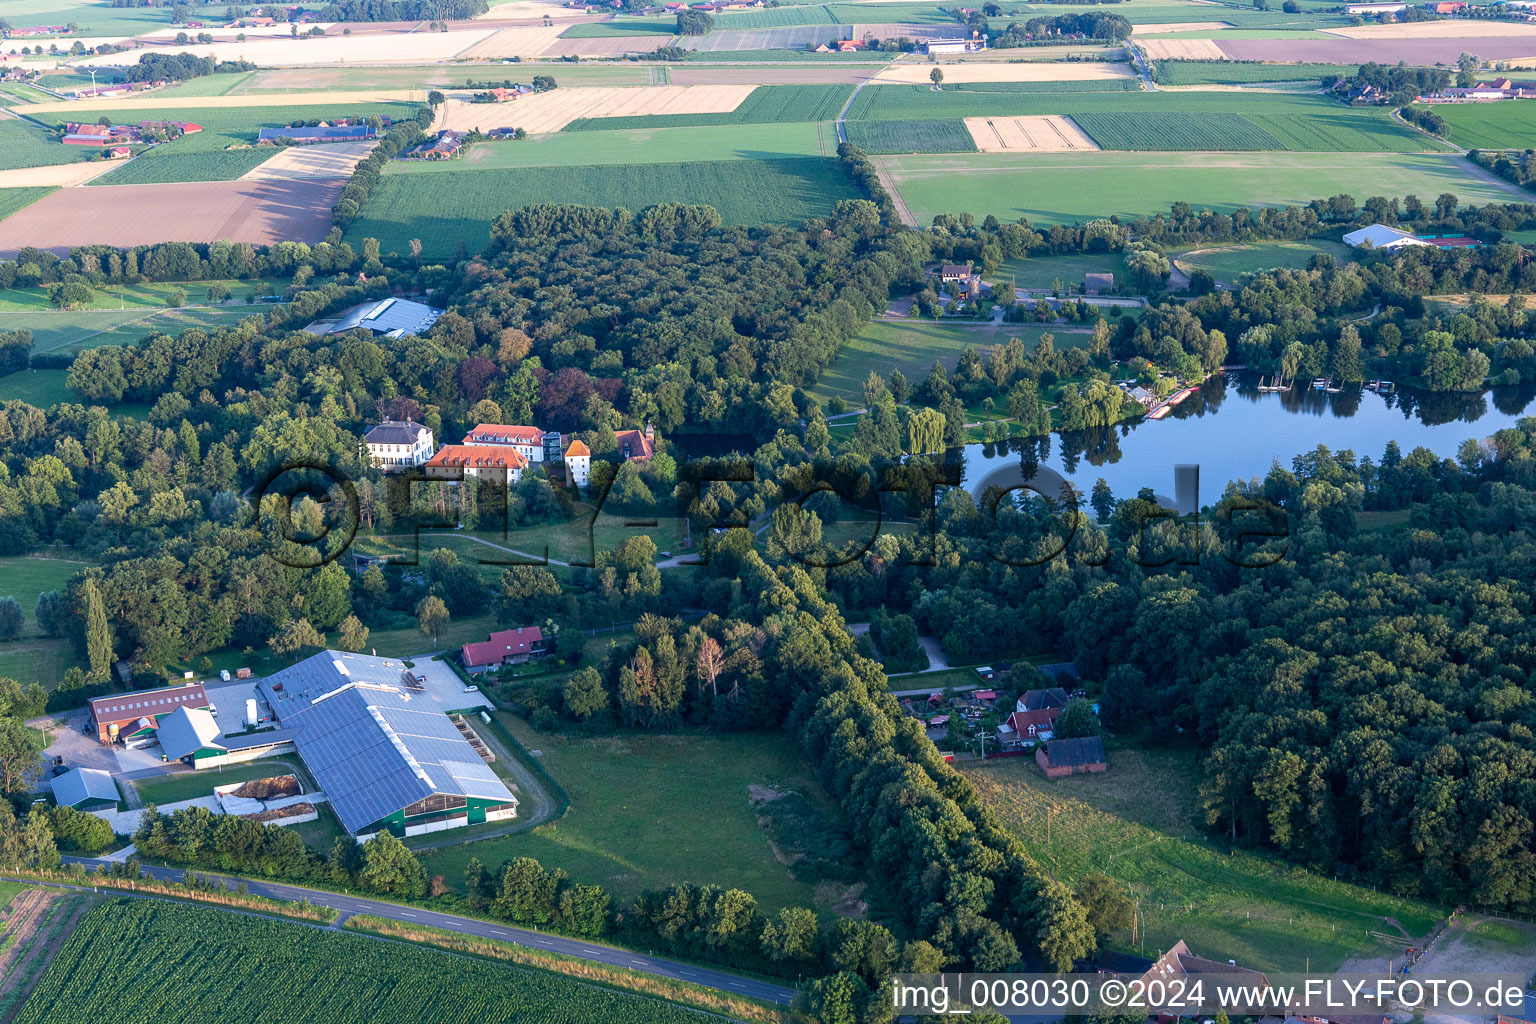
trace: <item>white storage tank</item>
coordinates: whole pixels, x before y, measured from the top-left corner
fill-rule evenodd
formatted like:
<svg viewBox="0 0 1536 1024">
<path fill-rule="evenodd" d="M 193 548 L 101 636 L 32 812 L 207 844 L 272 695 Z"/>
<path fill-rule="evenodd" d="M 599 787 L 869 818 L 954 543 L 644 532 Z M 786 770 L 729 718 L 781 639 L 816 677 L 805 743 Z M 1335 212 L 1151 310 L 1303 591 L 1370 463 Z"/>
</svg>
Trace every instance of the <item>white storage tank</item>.
<svg viewBox="0 0 1536 1024">
<path fill-rule="evenodd" d="M 257 708 L 257 702 L 255 698 L 248 698 L 246 701 L 246 710 L 245 717 L 247 726 L 253 727 L 259 724 L 259 720 Z"/>
</svg>

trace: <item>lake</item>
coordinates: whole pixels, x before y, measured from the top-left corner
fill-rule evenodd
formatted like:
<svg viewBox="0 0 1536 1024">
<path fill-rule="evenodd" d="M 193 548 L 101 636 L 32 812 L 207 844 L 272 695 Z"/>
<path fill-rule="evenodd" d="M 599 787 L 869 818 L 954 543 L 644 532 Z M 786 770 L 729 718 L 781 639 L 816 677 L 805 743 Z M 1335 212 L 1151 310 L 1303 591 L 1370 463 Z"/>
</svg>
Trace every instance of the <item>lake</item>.
<svg viewBox="0 0 1536 1024">
<path fill-rule="evenodd" d="M 1097 479 L 1104 478 L 1117 498 L 1132 497 L 1142 487 L 1151 487 L 1171 508 L 1175 465 L 1198 464 L 1201 504 L 1213 504 L 1230 480 L 1263 478 L 1275 462 L 1289 469 L 1294 457 L 1322 446 L 1379 462 L 1388 441 L 1397 441 L 1404 455 L 1419 446 L 1451 459 L 1466 439 L 1481 439 L 1516 424 L 1536 396 L 1536 382 L 1474 394 L 1402 391 L 1383 395 L 1353 387 L 1332 396 L 1298 384 L 1288 393 L 1259 392 L 1257 375 L 1231 372 L 1213 377 L 1161 421 L 1141 420 L 1115 427 L 993 444 L 972 444 L 963 449 L 964 485 L 975 496 L 990 485 L 1013 486 L 1028 478 L 1046 494 L 1057 495 L 1061 479 L 1069 480 L 1087 497 Z"/>
</svg>

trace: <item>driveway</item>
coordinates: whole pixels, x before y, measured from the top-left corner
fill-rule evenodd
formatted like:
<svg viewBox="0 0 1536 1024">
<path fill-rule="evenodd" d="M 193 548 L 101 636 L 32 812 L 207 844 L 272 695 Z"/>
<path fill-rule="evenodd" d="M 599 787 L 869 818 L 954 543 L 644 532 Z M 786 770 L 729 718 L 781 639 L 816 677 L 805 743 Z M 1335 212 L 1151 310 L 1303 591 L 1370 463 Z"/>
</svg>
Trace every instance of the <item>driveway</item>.
<svg viewBox="0 0 1536 1024">
<path fill-rule="evenodd" d="M 62 719 L 36 719 L 29 723 L 43 728 L 50 733 L 51 742 L 42 753 L 51 760 L 55 756 L 63 757 L 65 766 L 100 769 L 115 773 L 120 770 L 113 748 L 101 745 L 93 735 L 82 734 L 82 727 L 89 720 L 84 710 L 70 714 Z"/>
<path fill-rule="evenodd" d="M 432 660 L 432 655 L 419 655 L 409 659 L 413 665 L 412 672 L 424 679 L 424 689 L 443 712 L 475 708 L 492 708 L 492 702 L 481 692 L 465 692 L 466 685 L 458 674 L 444 661 Z"/>
</svg>

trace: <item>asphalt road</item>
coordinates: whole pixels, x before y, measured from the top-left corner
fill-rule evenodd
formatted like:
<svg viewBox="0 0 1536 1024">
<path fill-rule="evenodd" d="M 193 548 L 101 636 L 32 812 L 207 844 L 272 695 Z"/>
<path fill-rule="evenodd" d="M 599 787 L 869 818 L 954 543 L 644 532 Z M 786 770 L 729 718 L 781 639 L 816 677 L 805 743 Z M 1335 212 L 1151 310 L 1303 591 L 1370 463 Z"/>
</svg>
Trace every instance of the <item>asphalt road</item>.
<svg viewBox="0 0 1536 1024">
<path fill-rule="evenodd" d="M 450 914 L 284 884 L 245 879 L 246 887 L 253 894 L 291 901 L 305 900 L 314 905 L 335 909 L 345 916 L 365 914 L 409 924 L 424 925 L 461 934 L 507 942 L 634 971 L 683 981 L 731 994 L 787 1005 L 795 998 L 795 990 L 784 986 L 585 941 Z M 183 870 L 142 864 L 143 873 L 159 879 L 178 881 L 186 874 Z M 96 866 L 108 863 L 97 858 L 65 857 L 64 861 Z"/>
</svg>

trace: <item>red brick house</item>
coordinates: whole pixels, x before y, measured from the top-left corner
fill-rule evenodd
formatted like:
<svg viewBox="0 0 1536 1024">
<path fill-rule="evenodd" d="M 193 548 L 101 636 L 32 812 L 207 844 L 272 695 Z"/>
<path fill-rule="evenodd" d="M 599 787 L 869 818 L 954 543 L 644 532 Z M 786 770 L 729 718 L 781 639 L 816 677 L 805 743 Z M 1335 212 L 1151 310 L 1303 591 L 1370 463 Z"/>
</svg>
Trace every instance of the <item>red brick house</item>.
<svg viewBox="0 0 1536 1024">
<path fill-rule="evenodd" d="M 1070 739 L 1053 739 L 1036 747 L 1036 762 L 1048 778 L 1057 778 L 1075 774 L 1107 771 L 1107 762 L 1101 738 L 1096 736 Z"/>
<path fill-rule="evenodd" d="M 461 654 L 465 668 L 473 673 L 479 672 L 505 664 L 521 664 L 546 653 L 545 641 L 540 627 L 522 627 L 491 633 L 487 641 L 462 645 Z"/>
<path fill-rule="evenodd" d="M 190 683 L 180 686 L 95 698 L 88 701 L 90 724 L 94 728 L 101 743 L 109 744 L 119 739 L 129 740 L 150 735 L 158 728 L 159 718 L 184 707 L 190 709 L 207 709 L 213 707 L 201 683 Z"/>
</svg>

